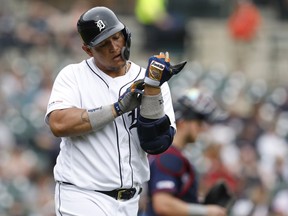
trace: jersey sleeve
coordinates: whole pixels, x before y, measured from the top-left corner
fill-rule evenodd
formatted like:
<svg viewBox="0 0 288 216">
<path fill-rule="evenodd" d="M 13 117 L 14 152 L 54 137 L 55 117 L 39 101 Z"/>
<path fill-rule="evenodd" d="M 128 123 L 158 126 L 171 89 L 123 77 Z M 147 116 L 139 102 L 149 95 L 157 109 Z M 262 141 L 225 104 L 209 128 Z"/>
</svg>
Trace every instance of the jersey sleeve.
<svg viewBox="0 0 288 216">
<path fill-rule="evenodd" d="M 80 98 L 76 79 L 74 73 L 75 70 L 73 65 L 68 65 L 60 71 L 56 78 L 54 83 L 53 86 L 48 104 L 46 113 L 45 117 L 45 121 L 48 125 L 48 117 L 51 112 L 58 109 L 62 109 L 74 107 L 79 107 L 80 105 Z"/>
<path fill-rule="evenodd" d="M 166 82 L 161 86 L 161 90 L 164 101 L 164 110 L 165 114 L 169 117 L 170 121 L 172 127 L 176 130 L 175 118 L 173 106 L 172 101 L 171 94 L 169 86 L 167 82 Z"/>
</svg>

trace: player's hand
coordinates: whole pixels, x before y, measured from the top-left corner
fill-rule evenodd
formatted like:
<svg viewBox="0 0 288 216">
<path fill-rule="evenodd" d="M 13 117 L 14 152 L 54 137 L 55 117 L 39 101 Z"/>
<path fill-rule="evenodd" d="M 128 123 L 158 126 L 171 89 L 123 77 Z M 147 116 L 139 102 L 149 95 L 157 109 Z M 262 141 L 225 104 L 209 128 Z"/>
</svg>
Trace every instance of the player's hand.
<svg viewBox="0 0 288 216">
<path fill-rule="evenodd" d="M 148 65 L 146 70 L 144 82 L 148 85 L 155 87 L 160 87 L 163 83 L 167 81 L 174 75 L 179 73 L 184 67 L 187 62 L 185 61 L 182 62 L 173 66 L 170 63 L 169 53 L 167 51 L 165 54 L 161 52 L 159 53 L 161 54 L 152 56 L 149 58 Z"/>
<path fill-rule="evenodd" d="M 121 95 L 116 103 L 114 103 L 114 106 L 117 116 L 119 116 L 125 113 L 133 110 L 138 106 L 140 105 L 141 101 L 141 97 L 143 93 L 144 85 L 144 81 L 145 80 L 141 79 L 136 81 L 128 88 L 127 88 L 125 92 Z"/>
</svg>

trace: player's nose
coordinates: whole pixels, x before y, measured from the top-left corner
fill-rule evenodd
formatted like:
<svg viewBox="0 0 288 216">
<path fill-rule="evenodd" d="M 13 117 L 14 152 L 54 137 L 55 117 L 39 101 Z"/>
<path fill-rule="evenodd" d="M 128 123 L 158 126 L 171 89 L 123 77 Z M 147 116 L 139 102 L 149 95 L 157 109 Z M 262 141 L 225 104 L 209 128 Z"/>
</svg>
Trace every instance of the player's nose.
<svg viewBox="0 0 288 216">
<path fill-rule="evenodd" d="M 111 39 L 109 48 L 110 52 L 115 52 L 120 50 L 121 49 L 120 44 L 116 41 L 112 40 Z"/>
</svg>

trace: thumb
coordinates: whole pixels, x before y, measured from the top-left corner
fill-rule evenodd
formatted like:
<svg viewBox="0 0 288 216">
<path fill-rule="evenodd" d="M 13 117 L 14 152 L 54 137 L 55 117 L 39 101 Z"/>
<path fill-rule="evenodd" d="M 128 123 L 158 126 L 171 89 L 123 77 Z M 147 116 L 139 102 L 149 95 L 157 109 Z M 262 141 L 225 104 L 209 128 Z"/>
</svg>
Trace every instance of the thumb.
<svg viewBox="0 0 288 216">
<path fill-rule="evenodd" d="M 177 64 L 172 66 L 171 64 L 170 68 L 170 73 L 175 74 L 179 73 L 184 67 L 186 65 L 187 61 L 182 61 L 184 62 L 181 62 Z"/>
</svg>

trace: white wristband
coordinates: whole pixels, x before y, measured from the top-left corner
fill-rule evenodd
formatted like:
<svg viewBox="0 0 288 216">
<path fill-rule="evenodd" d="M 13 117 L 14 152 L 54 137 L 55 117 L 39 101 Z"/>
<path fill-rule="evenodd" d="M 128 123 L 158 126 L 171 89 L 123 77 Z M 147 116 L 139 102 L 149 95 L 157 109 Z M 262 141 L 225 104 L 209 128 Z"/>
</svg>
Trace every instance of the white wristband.
<svg viewBox="0 0 288 216">
<path fill-rule="evenodd" d="M 188 209 L 188 215 L 191 216 L 206 216 L 207 214 L 207 209 L 205 205 L 199 204 L 189 204 Z"/>
<path fill-rule="evenodd" d="M 143 95 L 141 103 L 141 106 L 140 115 L 144 117 L 144 118 L 153 119 L 158 119 L 162 118 L 165 114 L 164 109 L 164 103 L 162 95 L 162 93 L 159 93 L 161 94 L 150 96 L 152 95 Z"/>
<path fill-rule="evenodd" d="M 144 80 L 145 83 L 151 86 L 155 87 L 159 87 L 160 85 L 160 81 L 154 80 L 148 77 L 145 77 Z"/>
<path fill-rule="evenodd" d="M 93 109 L 87 110 L 88 115 L 92 129 L 94 130 L 92 131 L 96 131 L 104 127 L 105 125 L 114 120 L 114 118 L 111 105 L 106 105 L 108 106 L 103 106 Z"/>
</svg>

